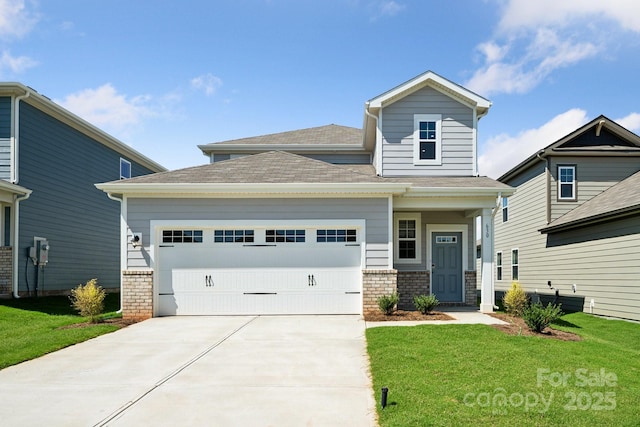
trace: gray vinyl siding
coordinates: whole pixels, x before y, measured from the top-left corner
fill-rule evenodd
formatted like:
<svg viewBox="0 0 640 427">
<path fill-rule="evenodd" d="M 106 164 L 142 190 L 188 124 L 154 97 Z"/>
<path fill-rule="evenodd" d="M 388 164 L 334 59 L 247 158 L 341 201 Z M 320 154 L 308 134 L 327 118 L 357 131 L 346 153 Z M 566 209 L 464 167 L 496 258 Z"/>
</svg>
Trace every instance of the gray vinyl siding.
<svg viewBox="0 0 640 427">
<path fill-rule="evenodd" d="M 550 171 L 551 221 L 556 219 L 626 178 L 640 170 L 640 162 L 637 157 L 552 157 L 550 164 Z M 576 165 L 576 177 L 577 201 L 558 201 L 557 179 L 558 165 Z"/>
<path fill-rule="evenodd" d="M 503 223 L 499 212 L 495 219 L 495 252 L 503 251 L 503 281 L 495 281 L 495 290 L 506 291 L 511 283 L 511 250 L 516 247 L 519 251 L 519 282 L 531 295 L 537 290 L 540 295 L 552 296 L 557 289 L 560 296 L 578 300 L 585 312 L 590 312 L 590 300 L 594 298 L 593 314 L 605 315 L 640 320 L 640 291 L 637 284 L 640 273 L 640 218 L 636 217 L 549 235 L 537 232 L 546 225 L 546 176 L 544 172 L 545 163 L 541 162 L 507 183 L 518 188 L 509 199 L 509 222 Z M 560 214 L 557 207 L 555 174 L 558 164 L 577 164 L 579 204 L 585 202 L 587 195 L 592 197 L 625 177 L 619 176 L 617 172 L 631 174 L 635 170 L 627 159 L 604 159 L 617 166 L 602 168 L 603 158 L 561 158 L 552 160 L 550 171 L 555 176 L 551 181 L 551 204 L 555 218 Z M 546 285 L 549 280 L 553 285 L 553 291 Z M 574 283 L 577 287 L 577 293 L 571 291 Z"/>
<path fill-rule="evenodd" d="M 26 103 L 22 102 L 20 106 L 20 133 L 19 184 L 34 191 L 30 198 L 20 203 L 20 221 L 18 282 L 20 291 L 26 290 L 25 265 L 28 273 L 29 284 L 32 291 L 35 270 L 32 264 L 27 263 L 27 248 L 33 245 L 34 236 L 48 238 L 50 246 L 49 262 L 40 278 L 39 291 L 66 290 L 95 277 L 104 288 L 118 288 L 120 280 L 120 204 L 110 199 L 101 191 L 95 188 L 94 184 L 119 179 L 119 161 L 121 155 Z M 152 172 L 132 161 L 132 176 Z"/>
<path fill-rule="evenodd" d="M 0 97 L 0 179 L 8 180 L 10 179 L 11 153 L 11 116 L 12 118 L 11 110 L 12 106 L 11 97 Z"/>
<path fill-rule="evenodd" d="M 473 110 L 466 106 L 431 88 L 424 88 L 382 109 L 382 133 L 383 139 L 382 152 L 383 176 L 405 176 L 409 175 L 420 176 L 472 176 L 475 161 L 473 149 L 474 143 L 473 120 Z M 413 158 L 414 143 L 413 138 L 414 114 L 442 114 L 442 165 L 414 165 Z"/>
<path fill-rule="evenodd" d="M 177 224 L 184 220 L 212 221 L 217 220 L 282 220 L 283 224 L 288 220 L 329 220 L 366 219 L 366 245 L 365 252 L 366 264 L 363 268 L 388 268 L 388 198 L 340 199 L 145 199 L 135 199 L 127 199 L 127 221 L 131 232 L 141 232 L 143 236 L 143 246 L 149 248 L 150 220 L 175 220 Z M 149 258 L 145 251 L 130 250 L 128 256 L 128 268 L 149 268 Z"/>
</svg>

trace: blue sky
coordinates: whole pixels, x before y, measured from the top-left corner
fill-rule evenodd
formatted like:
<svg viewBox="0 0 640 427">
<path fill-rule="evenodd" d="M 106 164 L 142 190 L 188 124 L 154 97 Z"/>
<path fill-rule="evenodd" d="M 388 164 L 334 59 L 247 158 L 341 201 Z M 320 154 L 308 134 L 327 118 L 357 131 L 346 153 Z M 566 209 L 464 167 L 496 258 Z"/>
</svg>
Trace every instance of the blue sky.
<svg viewBox="0 0 640 427">
<path fill-rule="evenodd" d="M 479 173 L 496 178 L 522 159 L 603 113 L 636 133 L 640 132 L 640 3 L 635 0 L 421 0 L 222 0 L 0 0 L 0 80 L 24 83 L 170 169 L 207 163 L 197 144 L 331 124 L 362 126 L 364 102 L 429 69 L 493 101 L 491 112 L 479 122 Z"/>
</svg>

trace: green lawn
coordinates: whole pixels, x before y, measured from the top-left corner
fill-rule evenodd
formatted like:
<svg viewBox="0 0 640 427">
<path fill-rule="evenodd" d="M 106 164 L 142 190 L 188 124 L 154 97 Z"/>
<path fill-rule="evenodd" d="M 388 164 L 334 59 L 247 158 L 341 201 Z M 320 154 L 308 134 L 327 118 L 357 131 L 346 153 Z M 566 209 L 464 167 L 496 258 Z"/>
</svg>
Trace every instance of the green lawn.
<svg viewBox="0 0 640 427">
<path fill-rule="evenodd" d="M 109 324 L 98 324 L 80 328 L 59 329 L 60 327 L 78 323 L 87 322 L 86 318 L 80 317 L 72 307 L 69 298 L 64 296 L 27 298 L 0 300 L 0 369 L 28 360 L 95 337 L 116 330 L 117 326 Z M 105 300 L 105 317 L 115 317 L 119 306 L 119 294 L 108 294 Z"/>
<path fill-rule="evenodd" d="M 537 337 L 509 336 L 486 325 L 428 325 L 413 327 L 384 327 L 368 329 L 366 333 L 378 411 L 381 426 L 448 426 L 471 425 L 504 426 L 553 426 L 557 425 L 590 426 L 598 425 L 640 426 L 640 324 L 599 318 L 582 313 L 564 315 L 556 328 L 573 332 L 582 336 L 584 340 L 576 342 L 561 341 Z M 388 407 L 380 409 L 381 387 L 388 387 Z"/>
</svg>

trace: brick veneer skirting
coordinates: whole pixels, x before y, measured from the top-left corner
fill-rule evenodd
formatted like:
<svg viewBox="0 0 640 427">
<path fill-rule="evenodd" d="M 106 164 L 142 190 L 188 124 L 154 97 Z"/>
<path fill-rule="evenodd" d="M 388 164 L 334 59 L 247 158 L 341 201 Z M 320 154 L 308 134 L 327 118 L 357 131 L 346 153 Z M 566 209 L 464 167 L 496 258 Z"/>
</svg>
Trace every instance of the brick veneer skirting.
<svg viewBox="0 0 640 427">
<path fill-rule="evenodd" d="M 8 246 L 3 246 L 5 247 L 0 247 L 0 294 L 10 294 L 12 291 L 12 247 Z"/>
<path fill-rule="evenodd" d="M 424 295 L 429 295 L 430 291 L 430 272 L 422 270 L 424 271 L 398 271 L 397 286 L 399 297 L 398 309 L 405 310 L 414 310 L 416 309 L 413 303 L 414 296 L 423 294 Z"/>
<path fill-rule="evenodd" d="M 148 270 L 140 270 L 138 271 L 126 270 L 122 272 L 123 277 L 122 296 L 123 303 L 122 310 L 123 319 L 139 321 L 153 317 L 153 272 Z"/>
<path fill-rule="evenodd" d="M 363 270 L 363 313 L 379 310 L 377 300 L 380 296 L 389 295 L 397 291 L 397 270 L 392 269 L 390 270 Z"/>
</svg>

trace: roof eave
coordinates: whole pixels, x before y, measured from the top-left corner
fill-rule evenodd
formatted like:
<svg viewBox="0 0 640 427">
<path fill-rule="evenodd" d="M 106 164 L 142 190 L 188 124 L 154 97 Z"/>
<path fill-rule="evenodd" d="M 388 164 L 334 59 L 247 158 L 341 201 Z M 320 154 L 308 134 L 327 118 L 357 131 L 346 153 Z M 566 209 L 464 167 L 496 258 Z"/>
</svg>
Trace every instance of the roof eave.
<svg viewBox="0 0 640 427">
<path fill-rule="evenodd" d="M 447 196 L 454 197 L 479 196 L 496 197 L 499 195 L 507 197 L 513 194 L 517 190 L 512 187 L 503 188 L 487 187 L 412 187 L 406 193 L 404 197 L 438 197 Z"/>
<path fill-rule="evenodd" d="M 547 234 L 555 232 L 565 231 L 585 226 L 597 224 L 627 217 L 635 214 L 640 213 L 640 204 L 612 211 L 561 224 L 544 227 L 538 230 L 541 234 Z"/>
</svg>

